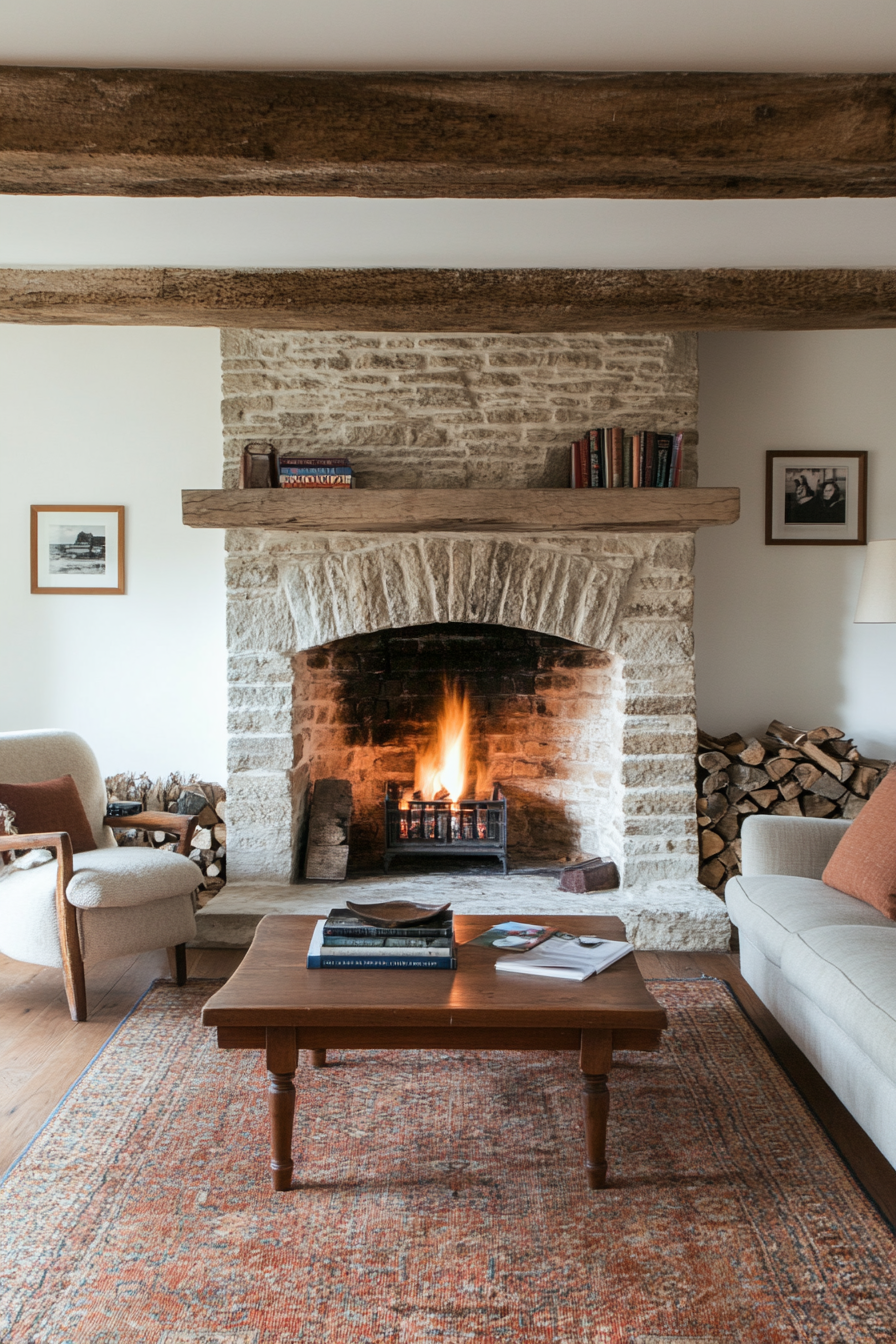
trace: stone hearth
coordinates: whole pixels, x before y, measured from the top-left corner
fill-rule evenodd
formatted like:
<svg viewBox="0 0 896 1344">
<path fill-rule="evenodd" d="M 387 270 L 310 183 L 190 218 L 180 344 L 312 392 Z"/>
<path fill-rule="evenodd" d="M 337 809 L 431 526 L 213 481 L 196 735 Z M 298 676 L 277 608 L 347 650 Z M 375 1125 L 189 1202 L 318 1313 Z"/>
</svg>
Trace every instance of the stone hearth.
<svg viewBox="0 0 896 1344">
<path fill-rule="evenodd" d="M 724 904 L 707 889 L 690 882 L 670 880 L 653 884 L 649 890 L 633 889 L 578 896 L 558 891 L 556 877 L 513 874 L 501 879 L 492 868 L 474 870 L 440 869 L 424 874 L 374 874 L 337 884 L 324 882 L 295 885 L 241 882 L 229 885 L 197 915 L 197 947 L 248 947 L 257 924 L 265 914 L 304 914 L 322 916 L 347 899 L 366 900 L 409 899 L 431 902 L 450 900 L 455 912 L 523 918 L 569 914 L 616 914 L 624 922 L 630 942 L 638 949 L 727 950 L 731 929 Z"/>
<path fill-rule="evenodd" d="M 372 535 L 288 533 L 246 529 L 228 533 L 227 585 L 230 703 L 227 888 L 200 914 L 203 945 L 241 944 L 268 910 L 324 912 L 350 895 L 450 893 L 456 910 L 502 914 L 621 913 L 637 946 L 717 949 L 727 946 L 730 929 L 723 904 L 698 885 L 694 777 L 695 717 L 691 615 L 693 539 L 689 534 Z M 692 337 L 345 337 L 303 333 L 227 332 L 225 336 L 226 479 L 243 442 L 260 436 L 305 455 L 351 453 L 362 486 L 421 484 L 496 484 L 500 463 L 516 486 L 552 483 L 571 436 L 598 422 L 686 430 L 692 482 L 697 363 Z M 347 885 L 296 883 L 312 781 L 334 775 L 351 778 L 358 803 L 357 862 L 372 870 L 377 850 L 376 817 L 384 781 L 408 771 L 409 745 L 393 730 L 404 714 L 410 736 L 422 730 L 420 685 L 438 675 L 431 651 L 455 640 L 477 640 L 503 670 L 490 678 L 466 669 L 476 699 L 477 727 L 491 774 L 506 787 L 519 816 L 507 879 L 484 869 L 352 874 Z M 514 872 L 515 867 L 599 854 L 616 861 L 621 891 L 574 898 L 557 892 L 555 879 Z M 510 648 L 529 651 L 531 666 L 509 667 Z M 419 648 L 417 672 L 404 655 Z M 433 480 L 418 473 L 431 460 Z"/>
</svg>

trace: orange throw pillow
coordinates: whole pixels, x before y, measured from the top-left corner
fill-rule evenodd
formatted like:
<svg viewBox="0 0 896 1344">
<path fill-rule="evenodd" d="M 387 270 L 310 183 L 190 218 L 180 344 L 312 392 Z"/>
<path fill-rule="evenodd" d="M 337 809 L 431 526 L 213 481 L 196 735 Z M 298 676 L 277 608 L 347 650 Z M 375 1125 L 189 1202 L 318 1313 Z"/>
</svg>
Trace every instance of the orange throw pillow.
<svg viewBox="0 0 896 1344">
<path fill-rule="evenodd" d="M 74 854 L 96 849 L 96 843 L 74 780 L 69 774 L 58 779 L 29 784 L 0 784 L 0 802 L 15 813 L 17 830 L 20 835 L 65 831 L 70 835 Z"/>
<path fill-rule="evenodd" d="M 890 918 L 896 920 L 896 770 L 890 770 L 838 844 L 822 875 L 824 883 L 873 906 Z"/>
</svg>

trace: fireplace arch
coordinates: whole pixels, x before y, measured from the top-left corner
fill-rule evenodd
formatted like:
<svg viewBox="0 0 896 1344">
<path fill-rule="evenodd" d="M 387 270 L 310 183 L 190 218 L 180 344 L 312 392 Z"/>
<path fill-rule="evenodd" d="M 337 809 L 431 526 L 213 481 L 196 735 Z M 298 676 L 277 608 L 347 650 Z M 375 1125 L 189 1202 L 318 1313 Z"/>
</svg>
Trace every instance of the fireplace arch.
<svg viewBox="0 0 896 1344">
<path fill-rule="evenodd" d="M 581 554 L 577 549 L 518 539 L 457 536 L 412 536 L 278 561 L 280 580 L 295 627 L 295 650 L 311 648 L 340 638 L 392 628 L 446 622 L 460 622 L 502 625 L 550 635 L 595 648 L 606 647 L 635 564 L 634 556 Z"/>
</svg>

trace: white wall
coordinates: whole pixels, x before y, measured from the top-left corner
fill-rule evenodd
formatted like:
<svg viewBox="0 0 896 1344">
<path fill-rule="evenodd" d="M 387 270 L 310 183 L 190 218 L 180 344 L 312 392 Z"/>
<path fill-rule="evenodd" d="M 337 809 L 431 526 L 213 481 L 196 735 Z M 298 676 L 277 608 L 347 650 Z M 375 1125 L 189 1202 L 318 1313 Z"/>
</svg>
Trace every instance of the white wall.
<svg viewBox="0 0 896 1344">
<path fill-rule="evenodd" d="M 868 754 L 896 758 L 896 625 L 854 625 L 853 618 L 865 553 L 862 547 L 764 546 L 765 453 L 767 449 L 867 449 L 869 453 L 869 540 L 896 536 L 896 330 L 867 331 L 700 334 L 700 485 L 739 485 L 742 492 L 742 519 L 732 527 L 701 529 L 697 543 L 696 624 L 699 722 L 708 732 L 758 731 L 775 717 L 803 728 L 829 723 L 845 729 Z"/>
<path fill-rule="evenodd" d="M 96 750 L 103 773 L 142 769 L 154 776 L 179 769 L 222 781 L 225 776 L 225 655 L 222 533 L 184 528 L 180 519 L 180 490 L 185 487 L 215 487 L 220 484 L 221 458 L 219 333 L 214 329 L 0 326 L 0 731 L 34 727 L 68 727 L 82 734 Z M 122 596 L 30 595 L 29 512 L 33 503 L 106 503 L 126 505 L 126 594 Z"/>
<path fill-rule="evenodd" d="M 95 746 L 104 772 L 143 768 L 153 775 L 180 769 L 223 780 L 225 732 L 222 535 L 181 526 L 179 491 L 220 484 L 220 364 L 217 331 L 167 328 L 39 327 L 0 326 L 0 731 L 35 726 L 72 726 Z M 870 455 L 869 537 L 896 537 L 896 331 L 714 334 L 701 335 L 700 484 L 738 484 L 742 491 L 742 520 L 731 528 L 703 529 L 698 535 L 696 615 L 699 719 L 708 732 L 758 731 L 774 716 L 805 726 L 830 722 L 847 729 L 868 753 L 896 757 L 896 626 L 857 626 L 851 623 L 865 551 L 859 548 L 764 546 L 764 476 L 766 448 L 868 448 Z M 66 502 L 123 503 L 127 511 L 127 594 L 121 597 L 30 595 L 29 505 Z"/>
</svg>

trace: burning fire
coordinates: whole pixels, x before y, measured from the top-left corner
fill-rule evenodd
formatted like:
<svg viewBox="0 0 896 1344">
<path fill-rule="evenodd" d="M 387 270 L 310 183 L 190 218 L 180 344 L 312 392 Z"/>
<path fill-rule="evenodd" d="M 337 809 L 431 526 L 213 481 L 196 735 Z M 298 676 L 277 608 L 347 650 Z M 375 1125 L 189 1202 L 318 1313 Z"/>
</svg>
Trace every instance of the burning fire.
<svg viewBox="0 0 896 1344">
<path fill-rule="evenodd" d="M 471 768 L 470 755 L 470 734 L 471 718 L 468 698 L 455 687 L 449 689 L 446 685 L 444 706 L 437 720 L 436 733 L 432 745 L 417 757 L 414 789 L 418 796 L 429 800 L 446 796 L 453 802 L 457 802 L 466 796 L 467 783 Z"/>
</svg>

